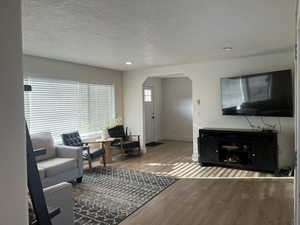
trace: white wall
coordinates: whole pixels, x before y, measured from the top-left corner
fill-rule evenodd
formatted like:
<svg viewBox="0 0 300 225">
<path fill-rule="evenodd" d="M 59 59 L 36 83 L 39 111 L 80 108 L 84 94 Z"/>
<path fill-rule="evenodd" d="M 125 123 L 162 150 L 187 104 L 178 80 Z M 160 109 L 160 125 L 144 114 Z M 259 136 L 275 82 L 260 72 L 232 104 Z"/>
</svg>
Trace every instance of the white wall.
<svg viewBox="0 0 300 225">
<path fill-rule="evenodd" d="M 0 150 L 1 154 L 0 161 L 0 225 L 23 225 L 27 224 L 27 219 L 26 182 L 27 181 L 26 168 L 25 139 L 24 117 L 23 94 L 22 63 L 22 48 L 21 25 L 21 15 L 20 0 L 2 0 L 0 3 L 0 26 L 1 30 L 0 41 L 0 106 Z"/>
<path fill-rule="evenodd" d="M 124 99 L 124 112 L 125 124 L 129 126 L 135 133 L 143 134 L 144 127 L 143 122 L 142 86 L 147 77 L 161 76 L 167 74 L 174 74 L 183 73 L 192 80 L 193 90 L 193 159 L 197 161 L 198 155 L 198 149 L 197 145 L 198 129 L 201 127 L 242 128 L 248 128 L 248 124 L 243 117 L 235 116 L 222 116 L 221 112 L 219 78 L 225 76 L 230 76 L 246 74 L 293 68 L 293 54 L 289 51 L 276 54 L 248 57 L 230 60 L 170 66 L 161 67 L 130 71 L 124 73 L 123 81 Z M 282 118 L 282 132 L 279 136 L 279 161 L 281 167 L 289 165 L 293 163 L 294 149 L 294 118 Z M 251 118 L 252 122 L 261 126 L 260 118 Z M 266 122 L 270 120 L 275 121 L 275 118 L 266 119 Z M 201 105 L 196 104 L 198 99 Z"/>
<path fill-rule="evenodd" d="M 105 84 L 110 84 L 114 85 L 115 93 L 115 106 L 116 116 L 123 118 L 123 104 L 122 77 L 123 79 L 122 72 L 114 70 L 95 67 L 78 64 L 56 60 L 32 56 L 25 55 L 23 58 L 24 70 L 24 75 L 29 74 L 33 76 L 51 78 L 70 80 L 73 80 L 90 83 Z"/>
<path fill-rule="evenodd" d="M 193 141 L 193 133 L 192 110 L 192 81 L 188 78 L 163 78 L 162 81 L 162 121 L 161 125 L 162 133 L 162 139 L 166 140 L 189 141 Z"/>
<path fill-rule="evenodd" d="M 162 96 L 161 98 L 162 92 L 162 79 L 160 78 L 151 78 L 153 77 L 149 78 L 144 82 L 144 86 L 152 87 L 153 93 L 154 110 L 155 114 L 155 122 L 154 126 L 155 134 L 155 138 L 154 136 L 155 141 L 158 141 L 162 139 L 161 129 L 162 105 Z"/>
</svg>

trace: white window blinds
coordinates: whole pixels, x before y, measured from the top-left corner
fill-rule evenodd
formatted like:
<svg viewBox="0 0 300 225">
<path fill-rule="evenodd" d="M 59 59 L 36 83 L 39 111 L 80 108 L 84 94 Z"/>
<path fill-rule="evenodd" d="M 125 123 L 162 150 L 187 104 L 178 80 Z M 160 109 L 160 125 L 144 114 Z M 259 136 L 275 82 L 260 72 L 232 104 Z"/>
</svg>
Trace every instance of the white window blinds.
<svg viewBox="0 0 300 225">
<path fill-rule="evenodd" d="M 29 77 L 25 79 L 25 84 L 30 84 L 32 87 L 32 92 L 25 92 L 25 116 L 31 133 L 50 132 L 56 141 L 61 141 L 61 134 L 68 132 L 78 131 L 82 134 L 98 132 L 110 121 L 114 118 L 114 94 L 112 85 L 103 85 L 83 83 L 75 81 L 44 79 L 33 77 Z"/>
</svg>

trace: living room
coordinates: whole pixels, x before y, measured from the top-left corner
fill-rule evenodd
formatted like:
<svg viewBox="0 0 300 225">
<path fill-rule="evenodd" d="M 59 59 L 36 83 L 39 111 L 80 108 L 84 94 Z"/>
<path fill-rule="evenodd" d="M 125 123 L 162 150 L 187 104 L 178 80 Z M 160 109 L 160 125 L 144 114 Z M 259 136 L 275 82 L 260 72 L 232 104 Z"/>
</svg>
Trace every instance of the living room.
<svg viewBox="0 0 300 225">
<path fill-rule="evenodd" d="M 1 160 L 0 224 L 82 225 L 87 224 L 187 225 L 192 224 L 299 224 L 298 151 L 299 144 L 298 77 L 298 13 L 298 1 L 230 1 L 139 1 L 65 1 L 5 0 L 1 3 L 0 16 L 3 33 L 0 37 L 1 49 L 0 56 L 1 86 L 0 97 L 2 125 L 1 134 L 3 156 Z M 28 130 L 24 129 L 25 117 Z"/>
</svg>

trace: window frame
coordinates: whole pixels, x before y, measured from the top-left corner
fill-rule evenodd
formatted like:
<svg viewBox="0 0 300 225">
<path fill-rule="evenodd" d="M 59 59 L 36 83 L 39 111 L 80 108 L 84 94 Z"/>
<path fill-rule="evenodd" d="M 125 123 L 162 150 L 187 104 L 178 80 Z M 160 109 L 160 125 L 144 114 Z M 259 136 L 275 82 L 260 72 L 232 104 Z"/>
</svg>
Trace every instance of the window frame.
<svg viewBox="0 0 300 225">
<path fill-rule="evenodd" d="M 153 101 L 153 91 L 152 89 L 154 88 L 150 87 L 144 86 L 143 93 L 143 97 L 144 103 L 152 103 Z M 146 94 L 147 91 L 150 91 L 150 94 Z M 148 96 L 150 99 L 147 99 Z"/>
</svg>

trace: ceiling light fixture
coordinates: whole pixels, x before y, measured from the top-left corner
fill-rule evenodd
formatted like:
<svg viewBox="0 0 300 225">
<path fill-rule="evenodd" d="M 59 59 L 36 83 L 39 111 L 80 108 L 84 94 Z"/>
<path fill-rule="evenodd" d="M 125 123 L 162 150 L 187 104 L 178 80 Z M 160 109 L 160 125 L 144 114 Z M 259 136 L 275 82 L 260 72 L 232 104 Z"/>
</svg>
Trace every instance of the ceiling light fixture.
<svg viewBox="0 0 300 225">
<path fill-rule="evenodd" d="M 130 65 L 134 64 L 130 61 L 129 61 L 124 64 L 128 65 Z"/>
<path fill-rule="evenodd" d="M 232 47 L 224 47 L 223 50 L 226 51 L 231 51 L 232 49 Z"/>
</svg>

